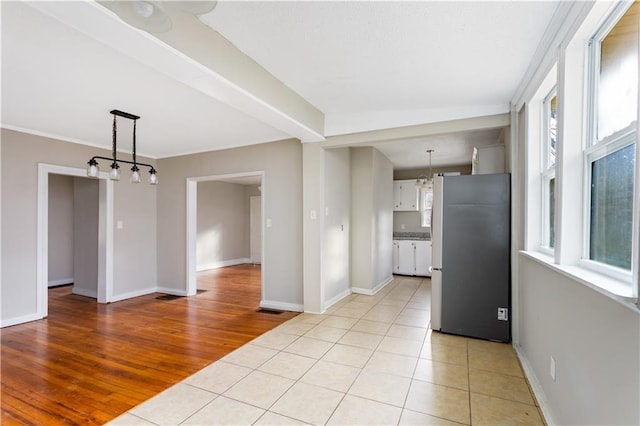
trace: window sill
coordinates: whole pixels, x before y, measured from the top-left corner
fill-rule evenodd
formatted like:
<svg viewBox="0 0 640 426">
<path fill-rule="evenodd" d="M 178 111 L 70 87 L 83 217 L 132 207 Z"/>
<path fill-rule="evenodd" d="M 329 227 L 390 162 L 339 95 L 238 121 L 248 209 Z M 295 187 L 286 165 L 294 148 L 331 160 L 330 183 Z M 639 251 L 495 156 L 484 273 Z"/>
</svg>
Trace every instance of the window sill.
<svg viewBox="0 0 640 426">
<path fill-rule="evenodd" d="M 555 264 L 553 257 L 540 252 L 526 251 L 520 251 L 521 254 L 557 272 L 581 283 L 599 293 L 621 304 L 637 313 L 640 313 L 640 309 L 636 304 L 636 299 L 633 295 L 633 287 L 629 284 L 578 266 L 562 265 Z"/>
</svg>

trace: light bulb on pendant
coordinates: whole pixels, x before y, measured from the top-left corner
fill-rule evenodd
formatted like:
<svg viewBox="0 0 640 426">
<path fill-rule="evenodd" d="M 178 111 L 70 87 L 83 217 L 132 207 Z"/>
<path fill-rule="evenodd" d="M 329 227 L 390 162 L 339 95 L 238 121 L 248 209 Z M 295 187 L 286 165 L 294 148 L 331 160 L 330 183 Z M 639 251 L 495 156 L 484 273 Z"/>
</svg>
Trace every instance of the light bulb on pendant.
<svg viewBox="0 0 640 426">
<path fill-rule="evenodd" d="M 88 163 L 87 172 L 87 176 L 91 178 L 97 178 L 99 174 L 99 167 L 97 162 L 95 159 L 91 159 Z"/>
<path fill-rule="evenodd" d="M 111 170 L 109 176 L 110 179 L 115 181 L 119 181 L 120 180 L 120 176 L 119 165 L 115 162 L 114 161 L 111 165 Z"/>
<path fill-rule="evenodd" d="M 156 170 L 153 167 L 150 171 L 149 182 L 149 184 L 153 185 L 157 185 L 158 183 L 158 179 Z"/>
<path fill-rule="evenodd" d="M 132 172 L 130 180 L 131 183 L 140 183 L 141 179 L 139 171 L 139 169 L 135 164 L 131 169 Z"/>
</svg>

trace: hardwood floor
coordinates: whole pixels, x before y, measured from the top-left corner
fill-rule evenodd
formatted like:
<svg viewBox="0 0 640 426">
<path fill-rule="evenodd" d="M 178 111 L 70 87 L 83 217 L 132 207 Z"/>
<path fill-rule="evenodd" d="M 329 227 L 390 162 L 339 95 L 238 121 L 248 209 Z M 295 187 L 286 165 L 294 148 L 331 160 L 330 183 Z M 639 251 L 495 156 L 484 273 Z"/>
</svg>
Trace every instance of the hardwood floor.
<svg viewBox="0 0 640 426">
<path fill-rule="evenodd" d="M 278 315 L 257 312 L 261 294 L 259 266 L 241 265 L 198 273 L 198 296 L 159 301 L 157 293 L 111 304 L 99 305 L 92 299 L 71 294 L 71 286 L 49 290 L 49 318 L 2 329 L 1 334 L 1 424 L 103 424 L 199 370 L 261 334 L 294 317 L 297 313 L 285 312 Z"/>
</svg>

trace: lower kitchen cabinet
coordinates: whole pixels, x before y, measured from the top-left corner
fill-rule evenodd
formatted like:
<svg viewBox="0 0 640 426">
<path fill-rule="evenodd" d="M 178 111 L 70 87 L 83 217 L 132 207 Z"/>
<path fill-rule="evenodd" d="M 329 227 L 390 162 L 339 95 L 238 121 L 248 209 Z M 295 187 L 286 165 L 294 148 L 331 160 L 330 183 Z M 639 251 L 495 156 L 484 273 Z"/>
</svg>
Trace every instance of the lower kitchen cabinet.
<svg viewBox="0 0 640 426">
<path fill-rule="evenodd" d="M 431 276 L 429 269 L 431 265 L 431 241 L 397 240 L 393 240 L 393 274 L 425 276 Z"/>
</svg>

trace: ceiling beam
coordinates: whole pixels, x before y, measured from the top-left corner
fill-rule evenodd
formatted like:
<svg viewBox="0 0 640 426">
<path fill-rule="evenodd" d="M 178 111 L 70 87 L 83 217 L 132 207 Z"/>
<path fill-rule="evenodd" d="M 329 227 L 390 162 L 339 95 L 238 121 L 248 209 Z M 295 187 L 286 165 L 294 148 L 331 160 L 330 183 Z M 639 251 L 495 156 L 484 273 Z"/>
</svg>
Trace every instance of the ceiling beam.
<svg viewBox="0 0 640 426">
<path fill-rule="evenodd" d="M 119 52 L 192 88 L 304 142 L 324 141 L 324 114 L 274 77 L 250 58 L 241 52 L 219 34 L 205 25 L 194 16 L 176 10 L 170 11 L 173 27 L 166 33 L 153 35 L 125 24 L 115 13 L 93 1 L 77 2 L 31 2 L 25 3 Z"/>
</svg>

